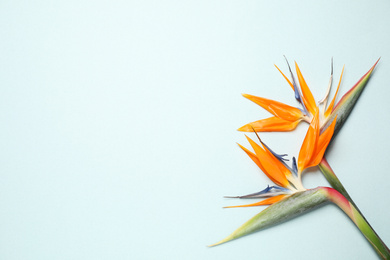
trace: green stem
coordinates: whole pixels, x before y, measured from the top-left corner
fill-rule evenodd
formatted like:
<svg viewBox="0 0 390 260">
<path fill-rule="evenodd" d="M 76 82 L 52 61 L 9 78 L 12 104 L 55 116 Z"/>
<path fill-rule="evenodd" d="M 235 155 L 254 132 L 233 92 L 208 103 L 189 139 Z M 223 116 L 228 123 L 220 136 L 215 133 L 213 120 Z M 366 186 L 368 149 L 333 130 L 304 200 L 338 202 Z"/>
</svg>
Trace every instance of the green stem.
<svg viewBox="0 0 390 260">
<path fill-rule="evenodd" d="M 355 208 L 357 208 L 356 204 L 354 202 L 340 181 L 330 166 L 325 157 L 324 156 L 319 165 L 318 165 L 320 169 L 324 176 L 332 187 L 342 194 L 345 198 L 353 204 Z"/>
<path fill-rule="evenodd" d="M 321 171 L 331 186 L 345 197 L 345 199 L 349 201 L 351 207 L 355 213 L 356 221 L 358 221 L 359 225 L 354 221 L 359 228 L 377 252 L 384 259 L 390 259 L 390 252 L 388 248 L 371 226 L 355 203 L 350 196 L 334 172 L 327 161 L 325 156 L 320 163 L 319 167 Z M 375 241 L 374 245 L 372 241 Z"/>
<path fill-rule="evenodd" d="M 328 188 L 322 188 L 327 191 L 329 199 L 334 203 L 340 207 L 351 219 L 360 230 L 378 254 L 382 259 L 390 259 L 390 250 L 373 229 L 358 209 L 349 201 L 344 196 L 334 189 Z"/>
</svg>

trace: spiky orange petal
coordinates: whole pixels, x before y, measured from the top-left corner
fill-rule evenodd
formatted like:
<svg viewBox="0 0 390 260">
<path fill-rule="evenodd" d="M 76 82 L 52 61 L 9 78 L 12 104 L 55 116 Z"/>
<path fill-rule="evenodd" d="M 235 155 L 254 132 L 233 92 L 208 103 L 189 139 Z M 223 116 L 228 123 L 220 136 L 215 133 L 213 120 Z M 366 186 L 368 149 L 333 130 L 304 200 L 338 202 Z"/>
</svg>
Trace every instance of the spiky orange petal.
<svg viewBox="0 0 390 260">
<path fill-rule="evenodd" d="M 270 118 L 259 120 L 245 125 L 239 128 L 238 131 L 249 132 L 253 132 L 253 128 L 256 132 L 270 132 L 275 131 L 279 132 L 286 131 L 291 131 L 295 129 L 301 120 L 302 119 L 299 119 L 295 121 L 289 121 L 276 117 L 270 117 Z"/>
<path fill-rule="evenodd" d="M 306 167 L 310 167 L 318 165 L 321 161 L 328 146 L 332 138 L 334 131 L 337 119 L 337 115 L 331 125 L 320 135 L 318 143 L 316 148 L 315 155 L 311 163 L 312 164 Z"/>
<path fill-rule="evenodd" d="M 314 97 L 313 96 L 305 80 L 304 79 L 302 74 L 297 63 L 295 61 L 296 70 L 298 78 L 299 83 L 302 91 L 302 98 L 306 108 L 312 115 L 314 115 L 317 109 L 317 108 Z"/>
<path fill-rule="evenodd" d="M 286 195 L 282 194 L 284 195 L 279 195 L 263 200 L 259 202 L 250 204 L 234 206 L 228 206 L 223 208 L 229 208 L 246 207 L 258 206 L 265 205 L 270 205 L 280 201 L 280 200 L 284 199 L 287 195 Z"/>
<path fill-rule="evenodd" d="M 333 109 L 336 98 L 336 97 L 338 93 L 342 78 L 344 70 L 344 65 L 342 71 L 340 78 L 337 89 L 333 98 L 331 102 L 328 106 L 328 109 L 327 107 L 325 114 L 324 112 L 325 117 L 328 117 L 331 113 Z"/>
<path fill-rule="evenodd" d="M 282 163 L 276 159 L 273 155 L 271 156 L 260 146 L 255 142 L 253 140 L 246 136 L 247 139 L 251 145 L 257 156 L 262 167 L 261 168 L 266 175 L 276 184 L 283 187 L 288 187 L 289 183 L 286 177 L 280 169 L 278 165 Z"/>
<path fill-rule="evenodd" d="M 279 68 L 275 65 L 274 65 L 283 76 L 294 91 L 295 91 L 294 88 L 293 84 L 291 82 Z"/>
<path fill-rule="evenodd" d="M 254 161 L 252 162 L 255 162 L 258 167 L 264 172 L 263 166 L 261 164 L 259 160 L 256 155 L 256 154 L 253 153 L 244 147 L 242 145 L 238 144 L 241 149 L 244 150 L 249 157 Z"/>
<path fill-rule="evenodd" d="M 295 121 L 298 119 L 303 117 L 303 115 L 302 111 L 295 107 L 290 106 L 277 101 L 272 100 L 247 94 L 243 94 L 244 97 L 259 105 L 274 115 L 280 118 L 290 121 Z"/>
<path fill-rule="evenodd" d="M 300 150 L 298 160 L 298 171 L 301 172 L 309 165 L 311 161 L 318 143 L 319 135 L 319 114 L 318 109 L 314 117 L 311 122 L 308 130 Z"/>
<path fill-rule="evenodd" d="M 282 173 L 287 177 L 287 176 L 291 175 L 291 173 L 289 169 L 282 163 L 277 163 L 279 164 L 276 164 L 279 168 Z M 266 151 L 268 155 L 274 158 L 275 158 L 275 157 L 271 151 L 264 145 L 263 146 L 264 150 Z"/>
</svg>

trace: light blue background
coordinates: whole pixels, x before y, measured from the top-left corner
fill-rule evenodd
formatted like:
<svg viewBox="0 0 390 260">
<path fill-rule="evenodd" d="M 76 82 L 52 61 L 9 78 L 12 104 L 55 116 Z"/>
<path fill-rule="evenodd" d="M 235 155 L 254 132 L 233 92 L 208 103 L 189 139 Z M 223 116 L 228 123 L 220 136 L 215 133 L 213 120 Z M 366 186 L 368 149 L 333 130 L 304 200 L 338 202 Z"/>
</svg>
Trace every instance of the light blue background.
<svg viewBox="0 0 390 260">
<path fill-rule="evenodd" d="M 283 224 L 215 248 L 205 246 L 222 239 L 262 208 L 222 209 L 223 206 L 238 204 L 242 201 L 223 199 L 223 195 L 241 195 L 257 191 L 271 183 L 234 143 L 247 144 L 243 134 L 234 130 L 242 125 L 269 116 L 265 111 L 241 97 L 240 93 L 249 93 L 296 105 L 292 92 L 273 64 L 287 71 L 283 55 L 298 62 L 317 100 L 324 94 L 330 73 L 330 60 L 333 55 L 336 83 L 344 63 L 346 68 L 340 92 L 345 93 L 374 63 L 378 57 L 382 58 L 368 86 L 349 119 L 329 150 L 328 160 L 370 222 L 385 242 L 390 243 L 389 209 L 390 205 L 388 161 L 389 157 L 390 89 L 388 77 L 390 69 L 389 1 L 76 1 L 0 1 L 0 14 L 0 259 L 286 259 L 375 259 L 376 255 L 359 231 L 340 209 L 330 205 Z M 302 123 L 294 133 L 263 133 L 262 138 L 278 152 L 297 155 L 307 127 Z M 304 185 L 309 188 L 327 183 L 317 170 L 305 174 Z"/>
</svg>

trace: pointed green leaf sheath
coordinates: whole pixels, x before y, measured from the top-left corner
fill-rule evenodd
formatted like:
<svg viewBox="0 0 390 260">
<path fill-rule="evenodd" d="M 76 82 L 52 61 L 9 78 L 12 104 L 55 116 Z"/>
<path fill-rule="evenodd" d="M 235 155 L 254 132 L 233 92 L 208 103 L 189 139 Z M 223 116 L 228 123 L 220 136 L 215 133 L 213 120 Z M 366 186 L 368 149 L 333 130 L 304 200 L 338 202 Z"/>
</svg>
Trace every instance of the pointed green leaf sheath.
<svg viewBox="0 0 390 260">
<path fill-rule="evenodd" d="M 327 119 L 326 123 L 322 127 L 321 131 L 324 131 L 333 121 L 337 115 L 337 119 L 333 137 L 335 136 L 341 128 L 351 112 L 359 97 L 362 92 L 367 84 L 370 77 L 375 67 L 379 61 L 379 58 L 377 61 L 365 75 L 347 92 L 337 104 L 334 108 L 331 114 Z"/>
<path fill-rule="evenodd" d="M 210 246 L 215 246 L 241 237 L 288 220 L 311 210 L 322 205 L 328 201 L 325 193 L 319 188 L 296 193 L 268 207 L 248 221 L 230 235 L 219 242 Z"/>
<path fill-rule="evenodd" d="M 270 206 L 249 220 L 227 237 L 211 246 L 219 245 L 255 232 L 280 223 L 310 211 L 328 203 L 331 202 L 335 204 L 343 210 L 346 214 L 355 224 L 373 247 L 378 254 L 383 259 L 390 259 L 390 252 L 388 248 L 373 230 L 361 214 L 343 195 L 333 188 L 323 187 L 319 187 L 314 189 L 304 191 L 296 193 Z"/>
<path fill-rule="evenodd" d="M 322 126 L 321 132 L 323 132 L 331 123 L 337 115 L 336 125 L 332 139 L 334 138 L 343 125 L 349 115 L 350 114 L 360 95 L 364 89 L 373 71 L 380 59 L 377 60 L 377 61 L 365 75 L 347 92 L 337 104 L 334 108 L 331 114 L 327 119 L 326 123 Z M 337 190 L 350 201 L 352 202 L 354 206 L 358 209 L 356 205 L 353 201 L 340 181 L 329 165 L 325 157 L 320 161 L 319 167 L 321 171 L 331 186 Z"/>
</svg>

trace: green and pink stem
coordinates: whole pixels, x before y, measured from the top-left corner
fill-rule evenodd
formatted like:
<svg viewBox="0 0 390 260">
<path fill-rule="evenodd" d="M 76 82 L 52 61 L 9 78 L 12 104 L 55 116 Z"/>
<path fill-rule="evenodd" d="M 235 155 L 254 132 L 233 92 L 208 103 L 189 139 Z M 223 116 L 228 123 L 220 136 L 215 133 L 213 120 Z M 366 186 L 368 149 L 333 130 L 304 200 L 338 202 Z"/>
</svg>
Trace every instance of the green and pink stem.
<svg viewBox="0 0 390 260">
<path fill-rule="evenodd" d="M 383 245 L 389 252 L 389 250 L 386 245 L 380 238 L 372 227 L 366 219 L 362 213 L 348 193 L 334 172 L 327 161 L 325 157 L 324 157 L 318 166 L 330 185 L 342 195 L 344 199 L 348 200 L 351 205 L 355 211 L 359 213 L 359 216 L 363 219 L 367 226 L 366 230 L 367 229 L 374 234 L 377 239 L 379 239 L 381 245 Z M 390 259 L 390 257 L 388 258 L 384 258 L 386 259 Z"/>
<path fill-rule="evenodd" d="M 350 196 L 336 175 L 327 161 L 325 157 L 323 157 L 323 158 L 318 166 L 321 171 L 328 182 L 332 187 L 338 191 L 346 198 L 357 208 L 356 204 L 355 204 Z"/>
<path fill-rule="evenodd" d="M 370 243 L 378 254 L 382 259 L 390 259 L 390 253 L 389 249 L 386 245 L 380 238 L 363 216 L 357 208 L 345 197 L 341 193 L 336 190 L 332 188 L 322 187 L 322 188 L 327 194 L 328 199 L 335 204 L 341 208 L 349 217 L 355 224 Z"/>
</svg>

